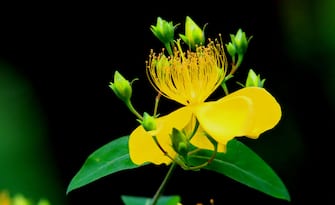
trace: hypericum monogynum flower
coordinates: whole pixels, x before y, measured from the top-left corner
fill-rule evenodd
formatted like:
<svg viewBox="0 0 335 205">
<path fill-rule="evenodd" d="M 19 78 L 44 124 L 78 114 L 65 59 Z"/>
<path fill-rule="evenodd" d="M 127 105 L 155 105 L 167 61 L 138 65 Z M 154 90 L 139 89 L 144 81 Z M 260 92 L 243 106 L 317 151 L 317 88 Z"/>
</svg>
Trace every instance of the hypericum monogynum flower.
<svg viewBox="0 0 335 205">
<path fill-rule="evenodd" d="M 227 65 L 227 63 L 223 48 L 218 42 L 211 41 L 207 46 L 199 46 L 195 52 L 189 50 L 185 53 L 175 48 L 173 56 L 165 57 L 163 53 L 156 54 L 152 51 L 149 57 L 149 61 L 147 63 L 147 75 L 150 82 L 155 89 L 164 96 L 180 103 L 184 105 L 201 103 L 207 99 L 221 83 L 224 79 Z"/>
<path fill-rule="evenodd" d="M 181 49 L 174 49 L 174 55 L 167 57 L 162 53 L 159 54 L 151 53 L 147 62 L 147 75 L 150 82 L 155 89 L 163 96 L 179 103 L 184 106 L 166 115 L 156 119 L 156 130 L 148 132 L 141 126 L 137 127 L 130 135 L 129 142 L 129 151 L 131 160 L 136 164 L 141 164 L 146 162 L 150 162 L 156 164 L 170 164 L 179 154 L 179 145 L 173 145 L 171 138 L 171 133 L 175 130 L 185 130 L 196 120 L 199 125 L 189 142 L 199 148 L 213 150 L 224 153 L 227 142 L 235 137 L 245 136 L 254 139 L 258 138 L 260 134 L 274 127 L 279 121 L 281 117 L 281 109 L 275 98 L 263 88 L 257 87 L 246 87 L 232 93 L 215 101 L 205 102 L 208 98 L 224 80 L 227 66 L 226 58 L 223 47 L 219 41 L 211 41 L 205 46 L 198 46 L 196 51 L 192 51 L 182 52 Z M 215 139 L 215 146 L 212 144 Z"/>
</svg>

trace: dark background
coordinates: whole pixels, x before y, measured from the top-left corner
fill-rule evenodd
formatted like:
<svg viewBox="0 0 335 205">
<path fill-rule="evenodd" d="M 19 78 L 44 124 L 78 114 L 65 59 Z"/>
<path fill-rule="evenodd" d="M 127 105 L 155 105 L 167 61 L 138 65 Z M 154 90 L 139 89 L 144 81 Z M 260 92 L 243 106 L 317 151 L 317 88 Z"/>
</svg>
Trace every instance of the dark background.
<svg viewBox="0 0 335 205">
<path fill-rule="evenodd" d="M 206 171 L 186 172 L 178 169 L 165 190 L 165 195 L 180 195 L 184 205 L 192 205 L 198 202 L 209 205 L 209 199 L 213 198 L 216 205 L 223 204 L 289 204 L 300 205 L 309 203 L 332 204 L 331 193 L 334 193 L 333 155 L 332 148 L 334 113 L 335 66 L 332 60 L 335 47 L 335 18 L 333 11 L 335 4 L 330 1 L 271 1 L 259 3 L 252 1 L 157 2 L 136 4 L 127 2 L 47 3 L 30 3 L 1 6 L 0 31 L 1 110 L 2 114 L 0 130 L 2 145 L 0 155 L 0 190 L 9 190 L 12 194 L 21 193 L 34 200 L 45 197 L 51 201 L 52 205 L 61 204 L 75 205 L 80 204 L 121 204 L 120 195 L 135 195 L 152 197 L 168 169 L 163 166 L 149 166 L 117 173 L 66 194 L 66 188 L 89 154 L 110 141 L 131 132 L 138 125 L 134 118 L 108 87 L 116 69 L 128 79 L 140 78 L 134 84 L 133 103 L 139 111 L 152 111 L 155 94 L 145 77 L 145 61 L 151 48 L 158 49 L 162 46 L 148 28 L 155 23 L 158 16 L 175 23 L 181 23 L 177 31 L 183 33 L 183 23 L 187 15 L 201 26 L 207 23 L 206 31 L 207 37 L 214 37 L 218 33 L 222 33 L 224 42 L 228 42 L 230 33 L 235 34 L 238 28 L 242 28 L 248 36 L 253 35 L 246 57 L 238 73 L 240 81 L 244 81 L 248 69 L 252 68 L 266 79 L 265 86 L 277 99 L 282 106 L 283 116 L 281 122 L 272 130 L 262 135 L 259 140 L 242 139 L 273 168 L 287 186 L 292 198 L 290 203 L 258 192 L 221 175 Z M 171 111 L 177 105 L 163 98 L 160 105 L 160 113 Z"/>
</svg>

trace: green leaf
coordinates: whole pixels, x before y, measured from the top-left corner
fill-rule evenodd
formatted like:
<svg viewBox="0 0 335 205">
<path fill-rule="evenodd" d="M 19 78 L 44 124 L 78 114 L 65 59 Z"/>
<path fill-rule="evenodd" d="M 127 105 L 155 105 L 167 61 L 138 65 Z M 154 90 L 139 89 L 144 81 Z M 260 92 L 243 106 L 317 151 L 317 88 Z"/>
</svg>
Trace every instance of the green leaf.
<svg viewBox="0 0 335 205">
<path fill-rule="evenodd" d="M 290 196 L 285 186 L 282 181 L 269 165 L 254 152 L 244 144 L 235 139 L 230 141 L 227 145 L 227 149 L 226 153 L 218 153 L 212 162 L 203 169 L 205 169 L 217 172 L 222 174 L 250 187 L 260 191 L 273 197 L 290 201 Z M 194 155 L 190 156 L 190 162 L 193 166 L 198 165 L 207 161 L 211 158 L 213 152 L 208 150 L 201 150 Z"/>
<path fill-rule="evenodd" d="M 121 198 L 125 205 L 150 205 L 152 198 L 143 197 L 131 196 L 122 195 Z M 161 196 L 158 200 L 156 205 L 176 205 L 180 203 L 180 196 L 176 195 L 174 196 Z"/>
<path fill-rule="evenodd" d="M 67 193 L 73 190 L 88 184 L 105 176 L 124 170 L 136 168 L 140 166 L 133 163 L 130 159 L 128 147 L 128 142 L 129 136 L 123 136 L 112 141 L 98 149 L 89 156 L 86 160 L 83 165 L 77 173 L 72 179 L 67 189 Z"/>
</svg>

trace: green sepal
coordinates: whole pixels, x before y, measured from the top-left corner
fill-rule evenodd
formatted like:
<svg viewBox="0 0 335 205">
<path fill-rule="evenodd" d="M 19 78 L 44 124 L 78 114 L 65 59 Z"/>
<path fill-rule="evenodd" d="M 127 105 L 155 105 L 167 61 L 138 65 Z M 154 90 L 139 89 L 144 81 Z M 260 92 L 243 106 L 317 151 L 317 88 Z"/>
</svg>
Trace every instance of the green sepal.
<svg viewBox="0 0 335 205">
<path fill-rule="evenodd" d="M 174 38 L 174 31 L 176 27 L 176 25 L 174 26 L 172 21 L 169 22 L 165 20 L 160 17 L 157 17 L 157 21 L 156 25 L 151 25 L 150 29 L 152 32 L 164 45 L 169 43 L 173 42 Z"/>
<path fill-rule="evenodd" d="M 273 197 L 285 200 L 290 201 L 290 196 L 288 191 L 283 182 L 269 165 L 254 152 L 244 144 L 237 140 L 233 138 L 227 145 L 227 149 L 226 153 L 217 153 L 213 161 L 203 168 L 212 171 L 222 174 L 239 182 L 247 186 L 255 189 Z M 197 165 L 205 162 L 209 160 L 213 155 L 213 151 L 206 150 L 202 150 L 188 157 L 190 165 Z"/>
<path fill-rule="evenodd" d="M 142 197 L 134 196 L 130 196 L 122 195 L 121 198 L 124 203 L 124 205 L 148 205 L 152 199 L 153 198 Z M 156 205 L 176 205 L 180 204 L 181 199 L 180 196 L 176 195 L 172 195 L 174 196 L 163 196 L 159 197 L 158 201 L 157 201 Z"/>
<path fill-rule="evenodd" d="M 254 69 L 249 69 L 248 75 L 246 80 L 245 87 L 253 87 L 251 86 L 260 87 L 264 87 L 264 85 L 265 79 L 261 79 L 260 75 L 258 73 L 258 75 L 252 70 Z"/>
<path fill-rule="evenodd" d="M 88 156 L 88 157 L 80 169 L 72 179 L 69 184 L 66 193 L 68 193 L 73 190 L 81 187 L 99 179 L 105 176 L 121 171 L 141 167 L 140 166 L 133 163 L 130 158 L 129 153 L 128 144 L 129 136 L 123 136 L 112 141 L 106 144 L 98 149 Z"/>
<path fill-rule="evenodd" d="M 172 142 L 172 146 L 174 150 L 175 151 L 179 154 L 184 157 L 186 157 L 189 150 L 188 149 L 188 140 L 185 134 L 181 131 L 175 128 L 173 128 L 172 131 L 171 135 L 170 133 L 170 138 Z"/>
</svg>

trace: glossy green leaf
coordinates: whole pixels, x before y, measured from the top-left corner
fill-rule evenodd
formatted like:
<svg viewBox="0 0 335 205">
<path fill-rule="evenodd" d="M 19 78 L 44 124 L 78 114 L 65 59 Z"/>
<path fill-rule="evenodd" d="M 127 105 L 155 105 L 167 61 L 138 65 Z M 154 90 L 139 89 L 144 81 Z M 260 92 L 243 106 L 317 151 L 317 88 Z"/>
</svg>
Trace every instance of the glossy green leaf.
<svg viewBox="0 0 335 205">
<path fill-rule="evenodd" d="M 73 190 L 88 184 L 105 176 L 124 170 L 131 169 L 139 167 L 130 160 L 128 146 L 128 140 L 129 136 L 123 136 L 112 141 L 98 149 L 89 156 L 86 160 L 83 165 L 77 173 L 72 179 L 67 189 L 67 193 Z"/>
<path fill-rule="evenodd" d="M 269 165 L 254 152 L 244 144 L 235 139 L 229 142 L 227 146 L 227 153 L 217 153 L 214 160 L 208 165 L 203 169 L 205 169 L 217 172 L 227 176 L 243 184 L 260 191 L 271 196 L 289 201 L 290 201 L 290 196 L 283 182 Z M 214 152 L 211 151 L 203 150 L 198 152 L 190 157 L 190 161 L 193 166 L 198 165 L 203 163 L 209 160 Z"/>
<path fill-rule="evenodd" d="M 121 198 L 125 205 L 150 205 L 152 198 L 142 197 L 133 196 L 129 196 L 123 195 Z M 156 205 L 176 205 L 180 203 L 180 196 L 174 195 L 176 196 L 161 196 L 158 200 Z"/>
</svg>

